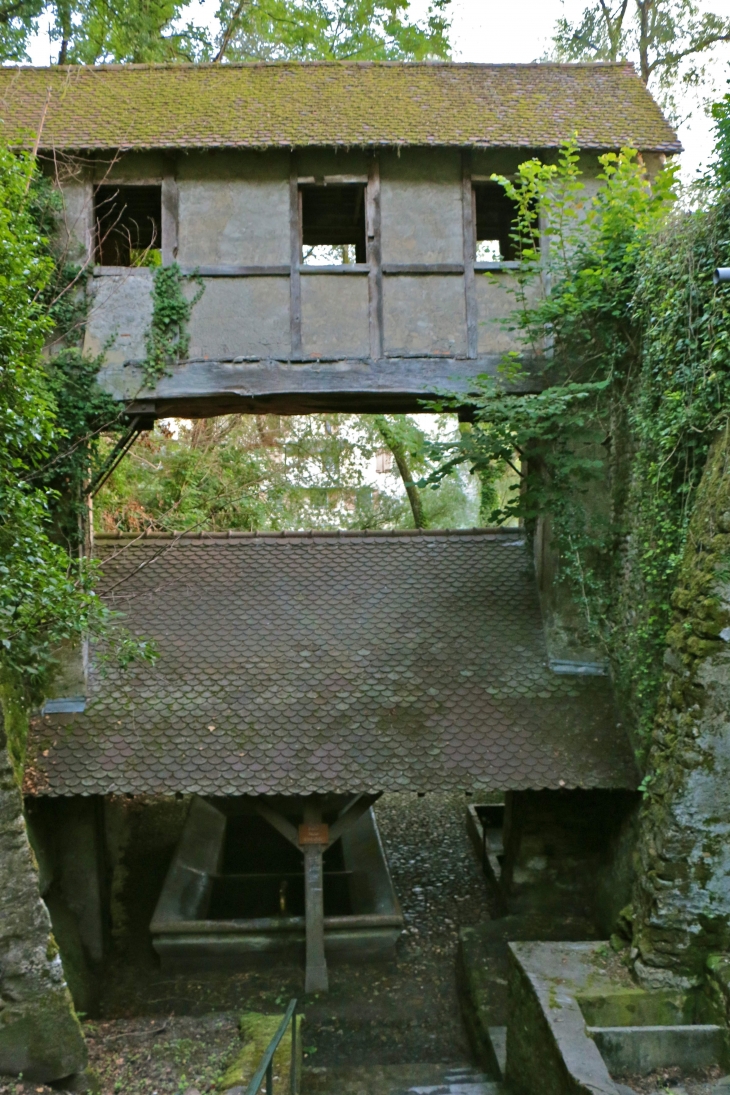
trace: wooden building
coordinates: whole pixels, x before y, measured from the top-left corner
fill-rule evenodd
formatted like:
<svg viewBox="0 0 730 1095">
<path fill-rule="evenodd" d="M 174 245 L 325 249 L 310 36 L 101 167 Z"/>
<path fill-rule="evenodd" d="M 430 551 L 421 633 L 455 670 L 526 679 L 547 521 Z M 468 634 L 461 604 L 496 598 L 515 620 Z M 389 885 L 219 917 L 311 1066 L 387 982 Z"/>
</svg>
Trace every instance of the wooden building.
<svg viewBox="0 0 730 1095">
<path fill-rule="evenodd" d="M 101 383 L 138 414 L 196 416 L 230 411 L 415 410 L 419 399 L 444 388 L 463 389 L 477 374 L 492 373 L 514 342 L 501 322 L 515 304 L 509 292 L 515 261 L 510 233 L 512 209 L 493 173 L 511 174 L 529 156 L 554 157 L 561 142 L 575 134 L 588 180 L 597 173 L 596 155 L 628 145 L 640 150 L 650 173 L 681 146 L 631 64 L 480 65 L 441 63 L 275 63 L 247 65 L 114 66 L 0 70 L 0 115 L 7 140 L 37 147 L 62 188 L 69 258 L 94 269 L 85 350 L 106 355 Z M 150 255 L 201 276 L 204 292 L 192 313 L 188 354 L 151 389 L 145 388 L 140 368 L 152 314 L 153 267 L 134 265 Z"/>
</svg>

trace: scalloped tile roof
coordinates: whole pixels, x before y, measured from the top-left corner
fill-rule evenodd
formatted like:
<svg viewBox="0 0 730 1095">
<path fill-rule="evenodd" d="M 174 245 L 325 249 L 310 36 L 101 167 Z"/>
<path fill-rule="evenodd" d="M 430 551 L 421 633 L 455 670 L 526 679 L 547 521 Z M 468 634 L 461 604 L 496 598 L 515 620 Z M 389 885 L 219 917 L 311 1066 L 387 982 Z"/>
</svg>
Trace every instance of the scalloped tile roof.
<svg viewBox="0 0 730 1095">
<path fill-rule="evenodd" d="M 53 795 L 184 792 L 217 795 L 399 790 L 636 787 L 637 778 L 629 743 L 616 722 L 608 679 L 557 676 L 549 669 L 534 578 L 526 550 L 517 533 L 467 532 L 408 534 L 292 534 L 146 538 L 135 541 L 99 538 L 107 603 L 126 614 L 125 627 L 159 643 L 158 663 L 93 673 L 85 714 L 47 717 L 35 721 L 29 747 L 26 792 Z"/>
<path fill-rule="evenodd" d="M 352 146 L 413 145 L 552 148 L 576 132 L 583 148 L 604 150 L 629 145 L 645 151 L 680 152 L 678 139 L 630 63 L 493 65 L 451 63 L 283 62 L 239 65 L 122 65 L 0 68 L 0 120 L 9 143 L 32 143 L 43 118 L 40 147 L 60 149 Z"/>
</svg>

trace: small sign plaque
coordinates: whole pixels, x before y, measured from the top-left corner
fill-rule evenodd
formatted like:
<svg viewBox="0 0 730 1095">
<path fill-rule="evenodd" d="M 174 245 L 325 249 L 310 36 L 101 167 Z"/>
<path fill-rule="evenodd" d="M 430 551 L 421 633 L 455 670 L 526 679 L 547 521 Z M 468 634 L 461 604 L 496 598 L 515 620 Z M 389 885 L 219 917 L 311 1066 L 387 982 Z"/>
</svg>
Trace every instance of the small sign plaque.
<svg viewBox="0 0 730 1095">
<path fill-rule="evenodd" d="M 299 826 L 299 845 L 327 845 L 329 842 L 329 829 L 327 824 L 311 823 L 304 823 Z"/>
</svg>

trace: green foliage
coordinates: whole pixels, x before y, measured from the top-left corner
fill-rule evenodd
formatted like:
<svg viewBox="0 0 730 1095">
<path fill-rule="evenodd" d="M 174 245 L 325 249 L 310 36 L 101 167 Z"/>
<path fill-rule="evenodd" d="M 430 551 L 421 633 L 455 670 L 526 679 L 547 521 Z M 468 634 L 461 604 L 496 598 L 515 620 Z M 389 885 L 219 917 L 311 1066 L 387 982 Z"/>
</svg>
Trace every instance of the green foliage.
<svg viewBox="0 0 730 1095">
<path fill-rule="evenodd" d="M 372 475 L 374 457 L 388 452 L 374 417 L 331 414 L 304 416 L 235 416 L 181 424 L 177 437 L 161 423 L 153 433 L 140 439 L 96 497 L 94 513 L 98 531 L 138 532 L 147 528 L 169 531 L 185 529 L 240 530 L 316 528 L 413 528 L 413 515 L 407 500 L 402 495 L 398 470 Z M 475 523 L 474 505 L 459 474 L 447 476 L 437 490 L 420 491 L 425 522 L 431 527 L 456 527 Z M 405 416 L 387 416 L 387 423 L 404 444 L 412 474 L 420 476 L 432 468 L 426 453 L 426 436 L 416 420 Z M 456 432 L 456 421 L 450 418 L 440 425 L 445 434 Z"/>
<path fill-rule="evenodd" d="M 192 279 L 199 286 L 197 291 L 191 298 L 185 295 L 183 288 L 190 279 L 183 276 L 177 262 L 167 266 L 157 268 L 154 278 L 153 297 L 153 312 L 150 327 L 146 335 L 146 357 L 142 367 L 146 385 L 151 388 L 163 376 L 167 374 L 172 366 L 187 355 L 190 339 L 186 328 L 193 308 L 203 295 L 204 285 L 200 277 Z"/>
<path fill-rule="evenodd" d="M 523 352 L 506 360 L 503 378 L 516 379 L 521 364 L 549 385 L 538 395 L 512 395 L 487 377 L 473 402 L 474 426 L 442 451 L 441 473 L 463 462 L 478 470 L 492 468 L 497 460 L 511 462 L 520 474 L 511 498 L 493 516 L 519 515 L 530 526 L 539 516 L 549 519 L 560 557 L 560 580 L 572 590 L 592 637 L 612 659 L 619 688 L 634 725 L 646 741 L 652 723 L 678 571 L 698 485 L 712 438 L 726 421 L 730 407 L 730 297 L 712 284 L 712 268 L 729 262 L 730 198 L 724 193 L 711 205 L 689 212 L 673 205 L 673 172 L 667 171 L 650 183 L 632 150 L 600 157 L 601 188 L 596 194 L 583 187 L 575 145 L 566 145 L 557 165 L 524 164 L 515 181 L 501 180 L 519 207 L 516 240 L 523 261 L 514 284 L 516 307 L 509 324 L 523 344 Z M 538 215 L 550 234 L 550 249 L 540 254 L 534 243 Z"/>
<path fill-rule="evenodd" d="M 412 22 L 409 17 L 409 0 L 260 0 L 256 4 L 244 0 L 223 0 L 217 14 L 223 28 L 218 47 L 218 59 L 237 60 L 419 60 L 448 57 L 450 52 L 446 13 L 450 0 L 434 0 L 423 22 Z"/>
<path fill-rule="evenodd" d="M 652 82 L 666 106 L 675 114 L 681 107 L 676 98 L 680 90 L 699 86 L 705 78 L 705 62 L 718 44 L 730 41 L 730 19 L 701 9 L 696 0 L 618 0 L 614 3 L 598 0 L 587 5 L 575 22 L 561 16 L 555 26 L 551 59 L 562 61 L 609 61 L 632 60 L 645 83 Z"/>
<path fill-rule="evenodd" d="M 41 350 L 53 324 L 42 299 L 52 277 L 53 266 L 45 240 L 39 234 L 30 201 L 34 170 L 33 160 L 0 149 L 0 690 L 9 734 L 18 726 L 17 711 L 41 695 L 53 666 L 52 647 L 62 639 L 72 639 L 100 624 L 104 614 L 90 590 L 90 573 L 50 538 L 50 511 L 55 497 L 43 481 L 44 469 L 57 444 L 56 406 Z"/>
<path fill-rule="evenodd" d="M 57 44 L 59 63 L 92 64 L 110 61 L 144 63 L 199 60 L 211 51 L 206 28 L 191 24 L 179 29 L 179 19 L 186 5 L 184 0 L 121 0 L 112 7 L 100 0 L 0 0 L 0 61 L 28 61 L 27 47 L 29 39 L 43 17 L 48 21 L 51 40 Z"/>
<path fill-rule="evenodd" d="M 295 59 L 419 60 L 449 56 L 447 8 L 451 0 L 434 0 L 423 19 L 415 22 L 410 16 L 410 0 L 256 0 L 221 0 L 217 15 L 222 26 L 216 42 L 212 40 L 209 28 L 192 20 L 181 26 L 186 0 L 120 0 L 112 8 L 103 0 L 0 0 L 0 62 L 28 60 L 27 43 L 43 18 L 50 23 L 50 39 L 58 45 L 57 61 L 64 64 L 93 64 L 105 62 L 157 63 L 182 61 Z"/>
</svg>

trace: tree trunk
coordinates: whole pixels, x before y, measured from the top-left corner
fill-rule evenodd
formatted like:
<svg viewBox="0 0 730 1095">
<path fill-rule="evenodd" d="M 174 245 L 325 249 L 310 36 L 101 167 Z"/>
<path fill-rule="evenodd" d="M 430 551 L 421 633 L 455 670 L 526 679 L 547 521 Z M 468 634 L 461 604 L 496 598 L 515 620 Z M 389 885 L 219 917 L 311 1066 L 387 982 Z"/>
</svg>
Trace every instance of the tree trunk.
<svg viewBox="0 0 730 1095">
<path fill-rule="evenodd" d="M 427 528 L 419 491 L 412 479 L 411 473 L 409 468 L 405 446 L 396 436 L 384 416 L 376 415 L 375 419 L 378 430 L 388 448 L 392 453 L 405 488 L 412 512 L 415 528 Z"/>
</svg>

